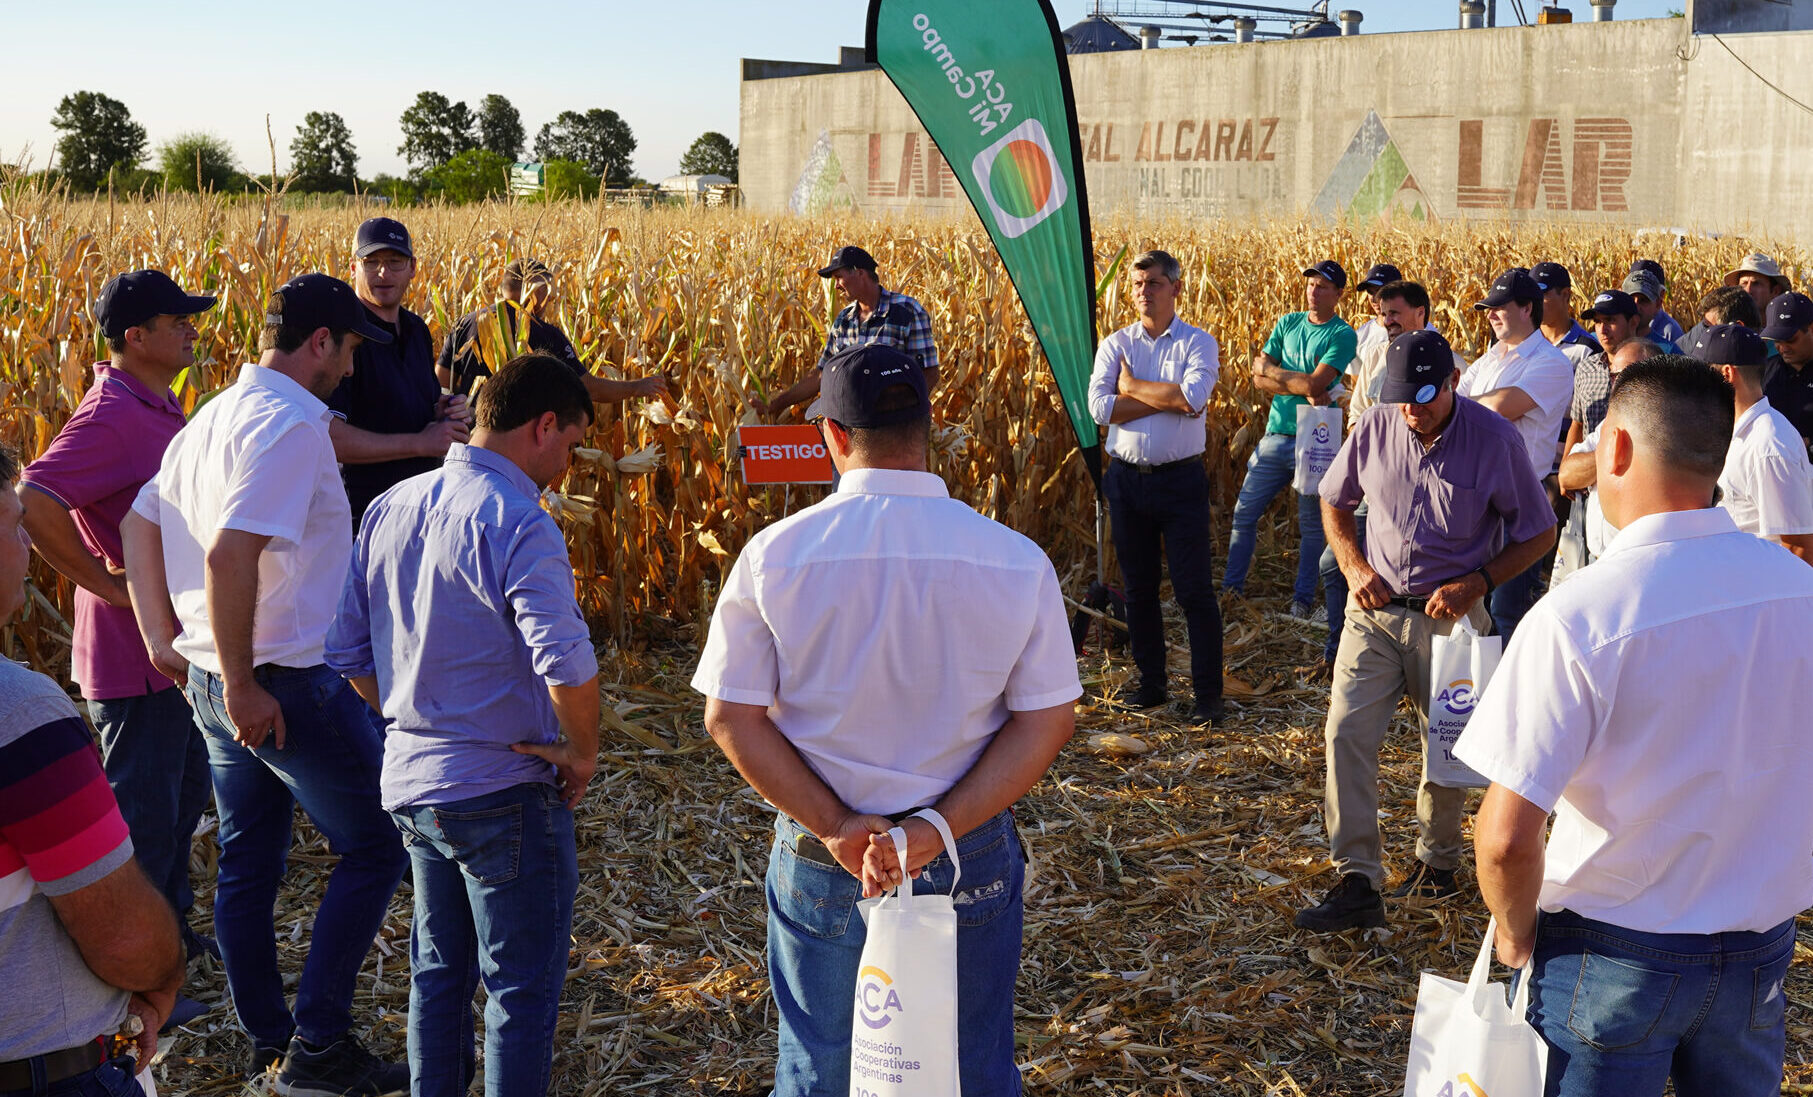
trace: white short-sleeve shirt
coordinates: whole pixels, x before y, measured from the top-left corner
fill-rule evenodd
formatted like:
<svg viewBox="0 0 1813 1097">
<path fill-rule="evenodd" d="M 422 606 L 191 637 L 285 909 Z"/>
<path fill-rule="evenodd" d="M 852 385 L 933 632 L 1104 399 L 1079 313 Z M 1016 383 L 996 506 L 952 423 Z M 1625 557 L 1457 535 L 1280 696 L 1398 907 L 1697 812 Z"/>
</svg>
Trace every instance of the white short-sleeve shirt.
<svg viewBox="0 0 1813 1097">
<path fill-rule="evenodd" d="M 760 532 L 744 548 L 720 596 L 692 687 L 721 701 L 762 706 L 810 767 L 846 805 L 859 812 L 893 813 L 934 803 L 969 770 L 1012 711 L 1031 711 L 1073 702 L 1083 693 L 1057 578 L 1049 560 L 1034 542 L 949 497 L 942 479 L 922 472 L 858 468 L 845 474 L 833 496 Z"/>
<path fill-rule="evenodd" d="M 258 599 L 254 619 L 254 663 L 306 668 L 323 662 L 325 640 L 349 565 L 352 542 L 350 511 L 329 435 L 327 406 L 295 380 L 275 370 L 246 363 L 237 382 L 204 405 L 165 450 L 160 470 L 135 499 L 134 510 L 160 527 L 168 586 L 181 631 L 174 648 L 191 662 L 217 675 L 222 671 L 209 621 L 205 590 L 205 556 L 219 531 L 231 528 L 272 538 L 259 559 Z"/>
<path fill-rule="evenodd" d="M 1459 741 L 1455 753 L 1477 772 L 1554 816 L 1538 904 L 1644 932 L 1702 934 L 1770 929 L 1813 904 L 1813 724 L 1806 715 L 1806 684 L 1813 681 L 1813 569 L 1783 549 L 1740 531 L 1722 508 L 1645 515 L 1617 532 L 1603 556 L 1554 589 L 1525 616 Z"/>
<path fill-rule="evenodd" d="M 1587 490 L 1585 498 L 1585 534 L 1587 551 L 1593 559 L 1601 556 L 1615 531 L 1605 519 L 1598 492 L 1595 488 Z M 1578 443 L 1569 451 L 1569 455 L 1594 453 L 1599 445 L 1601 428 L 1596 426 Z"/>
<path fill-rule="evenodd" d="M 1476 398 L 1500 389 L 1514 387 L 1528 395 L 1537 406 L 1513 423 L 1524 441 L 1538 479 L 1548 476 L 1554 467 L 1561 424 L 1567 416 L 1572 398 L 1574 366 L 1568 357 L 1537 330 L 1513 347 L 1498 341 L 1462 374 L 1455 391 L 1464 396 Z"/>
<path fill-rule="evenodd" d="M 1764 538 L 1813 533 L 1813 464 L 1808 461 L 1806 445 L 1790 422 L 1771 406 L 1765 396 L 1737 417 L 1723 472 L 1720 477 L 1721 503 L 1741 530 Z"/>
</svg>

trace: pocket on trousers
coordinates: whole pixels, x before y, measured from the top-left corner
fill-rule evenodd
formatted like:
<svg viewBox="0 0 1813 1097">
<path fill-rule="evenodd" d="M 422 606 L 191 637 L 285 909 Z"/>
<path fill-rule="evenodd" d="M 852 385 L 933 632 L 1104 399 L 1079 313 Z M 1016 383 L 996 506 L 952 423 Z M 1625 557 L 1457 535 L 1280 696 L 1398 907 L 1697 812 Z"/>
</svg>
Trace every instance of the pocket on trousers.
<svg viewBox="0 0 1813 1097">
<path fill-rule="evenodd" d="M 1627 960 L 1610 958 L 1585 950 L 1580 955 L 1580 970 L 1568 1016 L 1567 1027 L 1577 1037 L 1600 1051 L 1615 1051 L 1635 1047 L 1651 1037 L 1667 1009 L 1681 977 L 1677 972 L 1650 969 Z"/>
<path fill-rule="evenodd" d="M 1785 979 L 1793 953 L 1793 934 L 1789 932 L 1781 957 L 1759 964 L 1753 971 L 1753 984 L 1750 1029 L 1757 1031 L 1781 1030 L 1785 1023 Z"/>
<path fill-rule="evenodd" d="M 1017 836 L 1005 829 L 983 847 L 973 850 L 959 849 L 963 868 L 953 900 L 959 926 L 978 926 L 987 924 L 1009 909 L 1011 904 L 1018 901 L 1024 860 Z M 934 889 L 943 894 L 949 891 L 951 879 L 950 860 L 942 856 L 927 867 Z"/>
<path fill-rule="evenodd" d="M 826 940 L 841 937 L 848 929 L 860 891 L 860 882 L 840 867 L 823 865 L 801 857 L 785 842 L 777 840 L 770 851 L 773 862 L 773 888 L 778 914 L 803 933 Z"/>
<path fill-rule="evenodd" d="M 522 838 L 522 807 L 518 803 L 481 811 L 466 812 L 436 808 L 432 809 L 437 827 L 464 874 L 482 885 L 495 886 L 513 881 L 519 873 Z"/>
</svg>

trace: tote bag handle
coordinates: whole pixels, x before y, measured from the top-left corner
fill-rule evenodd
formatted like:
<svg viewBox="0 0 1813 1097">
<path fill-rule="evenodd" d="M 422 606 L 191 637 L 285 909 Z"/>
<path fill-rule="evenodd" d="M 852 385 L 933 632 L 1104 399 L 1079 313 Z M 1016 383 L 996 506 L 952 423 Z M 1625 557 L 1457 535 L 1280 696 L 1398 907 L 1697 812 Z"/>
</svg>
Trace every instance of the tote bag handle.
<svg viewBox="0 0 1813 1097">
<path fill-rule="evenodd" d="M 956 886 L 960 876 L 960 863 L 956 848 L 956 840 L 946 820 L 935 809 L 928 807 L 915 812 L 912 817 L 922 818 L 931 823 L 938 832 L 953 866 L 952 896 L 956 895 Z M 911 878 L 905 874 L 904 867 L 906 859 L 906 834 L 902 827 L 897 826 L 888 830 L 888 836 L 892 839 L 903 874 L 901 885 L 895 889 L 897 903 L 904 908 L 911 904 Z"/>
</svg>

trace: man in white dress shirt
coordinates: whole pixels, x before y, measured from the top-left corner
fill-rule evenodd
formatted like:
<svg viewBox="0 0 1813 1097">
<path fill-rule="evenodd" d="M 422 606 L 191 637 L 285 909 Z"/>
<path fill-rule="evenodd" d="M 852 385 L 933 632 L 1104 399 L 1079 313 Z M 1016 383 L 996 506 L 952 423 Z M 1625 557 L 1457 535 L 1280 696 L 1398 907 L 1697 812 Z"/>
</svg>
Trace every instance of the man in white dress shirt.
<svg viewBox="0 0 1813 1097">
<path fill-rule="evenodd" d="M 1130 285 L 1140 320 L 1107 336 L 1097 350 L 1089 391 L 1089 408 L 1097 423 L 1108 426 L 1105 448 L 1112 460 L 1102 480 L 1126 596 L 1130 649 L 1142 681 L 1129 700 L 1133 707 L 1148 708 L 1168 700 L 1166 645 L 1160 604 L 1161 544 L 1168 559 L 1175 598 L 1183 612 L 1189 636 L 1195 724 L 1211 724 L 1223 717 L 1222 678 L 1223 623 L 1213 589 L 1209 486 L 1201 456 L 1207 443 L 1203 413 L 1219 375 L 1219 348 L 1213 336 L 1180 320 L 1175 309 L 1182 282 L 1180 264 L 1166 252 L 1153 250 L 1133 260 Z"/>
<path fill-rule="evenodd" d="M 1760 1097 L 1779 1093 L 1785 1040 L 1784 978 L 1795 947 L 1795 916 L 1813 902 L 1813 816 L 1804 794 L 1813 778 L 1801 684 L 1813 679 L 1813 574 L 1787 554 L 1739 530 L 1729 512 L 1712 504 L 1734 423 L 1732 390 L 1713 369 L 1679 356 L 1661 356 L 1629 367 L 1613 391 L 1596 455 L 1598 493 L 1616 534 L 1603 557 L 1531 610 L 1459 741 L 1457 755 L 1492 782 L 1476 819 L 1475 841 L 1480 889 L 1497 922 L 1497 958 L 1514 968 L 1533 960 L 1529 1019 L 1549 1045 L 1548 1093 L 1561 1095 L 1662 1094 L 1670 1076 L 1680 1097 Z"/>
<path fill-rule="evenodd" d="M 1721 504 L 1742 531 L 1779 543 L 1800 558 L 1813 564 L 1813 467 L 1799 433 L 1763 394 L 1763 377 L 1768 351 L 1763 335 L 1739 325 L 1719 325 L 1708 330 L 1700 359 L 1720 372 L 1733 389 L 1736 417 L 1731 444 L 1719 481 Z"/>
</svg>

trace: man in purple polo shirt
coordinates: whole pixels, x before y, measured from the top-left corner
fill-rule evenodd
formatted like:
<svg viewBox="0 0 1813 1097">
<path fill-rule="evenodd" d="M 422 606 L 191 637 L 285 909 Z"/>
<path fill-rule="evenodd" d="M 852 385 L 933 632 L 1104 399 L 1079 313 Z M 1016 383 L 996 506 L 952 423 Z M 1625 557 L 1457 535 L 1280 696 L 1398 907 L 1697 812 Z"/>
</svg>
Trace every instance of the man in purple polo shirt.
<svg viewBox="0 0 1813 1097">
<path fill-rule="evenodd" d="M 1455 393 L 1453 351 L 1440 333 L 1414 330 L 1392 340 L 1378 404 L 1361 415 L 1321 484 L 1323 524 L 1351 593 L 1336 659 L 1326 729 L 1325 825 L 1339 881 L 1322 902 L 1297 913 L 1295 925 L 1322 933 L 1385 924 L 1383 852 L 1378 819 L 1378 752 L 1401 696 L 1409 695 L 1421 725 L 1426 725 L 1432 640 L 1464 616 L 1483 632 L 1490 619 L 1483 601 L 1497 584 L 1525 571 L 1554 544 L 1555 516 L 1517 428 L 1497 413 Z M 1426 768 L 1417 797 L 1418 862 L 1394 897 L 1441 897 L 1453 894 L 1462 845 L 1461 820 L 1466 792 L 1429 783 Z M 1368 534 L 1363 548 L 1357 539 L 1353 512 L 1363 499 L 1369 507 Z"/>
<path fill-rule="evenodd" d="M 178 373 L 192 364 L 197 330 L 192 317 L 214 306 L 215 297 L 188 295 L 161 271 L 141 270 L 111 278 L 96 301 L 96 317 L 111 352 L 111 361 L 95 364 L 95 382 L 48 449 L 21 474 L 19 492 L 25 526 L 39 555 L 75 585 L 72 670 L 101 741 L 105 772 L 128 826 L 138 860 L 181 917 L 188 953 L 217 950 L 186 923 L 194 897 L 188 883 L 189 842 L 211 792 L 206 747 L 180 688 L 154 666 L 140 637 L 124 582 L 120 523 L 143 484 L 157 473 L 165 448 L 186 421 L 169 388 Z M 197 1003 L 181 998 L 168 1021 L 181 1024 L 204 1011 Z"/>
</svg>

